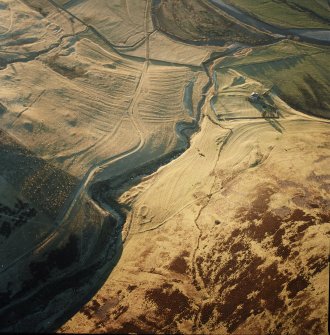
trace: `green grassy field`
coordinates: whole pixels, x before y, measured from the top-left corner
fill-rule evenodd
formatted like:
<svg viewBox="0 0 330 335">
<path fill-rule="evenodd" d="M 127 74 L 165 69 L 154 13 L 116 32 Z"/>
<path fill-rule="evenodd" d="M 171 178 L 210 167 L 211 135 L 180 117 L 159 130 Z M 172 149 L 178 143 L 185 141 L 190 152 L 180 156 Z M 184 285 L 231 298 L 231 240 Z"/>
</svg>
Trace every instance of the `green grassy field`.
<svg viewBox="0 0 330 335">
<path fill-rule="evenodd" d="M 327 0 L 225 0 L 226 3 L 233 5 L 261 20 L 268 23 L 283 27 L 308 28 L 330 28 L 330 10 Z"/>
<path fill-rule="evenodd" d="M 246 28 L 237 21 L 229 18 L 214 6 L 209 3 L 205 0 L 185 0 L 179 1 L 169 0 L 171 1 L 162 0 L 159 5 L 154 8 L 154 19 L 156 27 L 161 31 L 186 41 L 205 42 L 211 43 L 216 41 L 221 43 L 230 42 L 235 42 L 248 43 L 251 45 L 259 45 L 271 42 L 275 40 L 272 36 Z"/>
<path fill-rule="evenodd" d="M 228 57 L 218 65 L 221 67 L 228 67 L 233 68 L 244 74 L 262 82 L 273 89 L 284 100 L 293 107 L 301 111 L 318 116 L 330 118 L 329 72 L 330 65 L 329 48 L 310 46 L 290 41 L 283 41 L 273 45 L 255 48 L 251 53 L 243 57 Z"/>
</svg>

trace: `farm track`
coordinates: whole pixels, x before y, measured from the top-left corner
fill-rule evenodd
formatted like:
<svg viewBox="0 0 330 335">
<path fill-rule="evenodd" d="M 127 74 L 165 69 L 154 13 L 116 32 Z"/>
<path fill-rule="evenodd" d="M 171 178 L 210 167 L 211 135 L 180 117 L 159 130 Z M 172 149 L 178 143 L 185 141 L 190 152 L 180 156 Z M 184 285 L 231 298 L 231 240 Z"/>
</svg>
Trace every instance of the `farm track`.
<svg viewBox="0 0 330 335">
<path fill-rule="evenodd" d="M 90 168 L 85 175 L 77 188 L 76 192 L 68 198 L 57 218 L 53 229 L 46 238 L 36 244 L 36 246 L 28 251 L 6 267 L 1 269 L 0 274 L 5 272 L 34 252 L 36 250 L 44 248 L 47 244 L 57 236 L 75 216 L 77 212 L 84 195 L 88 193 L 89 186 L 93 185 L 93 181 L 101 171 L 113 164 L 128 157 L 141 150 L 145 143 L 145 135 L 141 129 L 141 125 L 136 115 L 137 111 L 136 104 L 143 85 L 149 64 L 149 36 L 147 24 L 147 20 L 149 1 L 147 1 L 145 13 L 145 27 L 146 53 L 144 63 L 134 96 L 129 106 L 127 114 L 140 138 L 139 143 L 132 148 L 102 161 Z M 87 24 L 52 0 L 47 0 L 61 10 L 63 10 L 83 24 L 99 37 L 111 47 L 115 49 L 111 42 L 110 42 L 93 27 Z M 28 61 L 34 59 L 38 56 L 48 52 L 61 44 L 59 43 L 48 48 L 28 59 L 23 61 Z M 109 207 L 106 203 L 104 211 L 108 212 Z M 169 65 L 175 66 L 176 64 L 164 62 L 160 62 Z M 178 64 L 182 66 L 191 67 L 193 66 L 182 64 Z M 61 38 L 62 39 L 71 35 L 66 35 Z M 114 131 L 119 128 L 116 126 Z M 105 141 L 108 136 L 102 140 Z M 114 216 L 118 216 L 117 212 Z M 124 54 L 122 56 L 126 58 Z M 195 66 L 194 68 L 200 68 Z M 116 211 L 112 209 L 114 213 Z"/>
<path fill-rule="evenodd" d="M 73 197 L 70 197 L 68 204 L 62 208 L 61 213 L 56 220 L 57 224 L 52 232 L 32 249 L 28 251 L 23 255 L 17 259 L 8 266 L 2 269 L 0 273 L 4 273 L 20 261 L 38 249 L 42 248 L 54 238 L 59 233 L 59 229 L 76 214 L 75 208 L 82 199 L 86 191 L 87 187 L 95 177 L 97 173 L 108 166 L 133 154 L 141 149 L 145 142 L 145 137 L 143 133 L 140 129 L 140 125 L 136 119 L 136 114 L 135 110 L 137 100 L 143 84 L 145 75 L 147 71 L 148 67 L 149 45 L 146 51 L 146 60 L 143 67 L 141 75 L 139 79 L 135 93 L 128 109 L 128 113 L 127 114 L 131 120 L 140 138 L 139 144 L 119 154 L 106 159 L 103 161 L 91 167 L 82 180 Z M 51 0 L 49 0 L 53 5 L 61 9 L 64 9 Z M 145 18 L 146 17 L 148 8 L 148 3 L 147 1 Z M 72 14 L 65 10 L 68 14 Z M 116 126 L 115 130 L 119 128 Z M 84 23 L 75 17 L 77 19 L 84 24 Z"/>
<path fill-rule="evenodd" d="M 149 1 L 147 1 L 145 13 L 145 36 L 141 41 L 146 43 L 146 53 L 143 66 L 139 80 L 137 84 L 135 92 L 128 109 L 127 114 L 123 115 L 111 134 L 105 137 L 100 141 L 105 141 L 116 133 L 123 118 L 127 115 L 139 136 L 139 142 L 134 147 L 116 155 L 106 159 L 91 167 L 85 175 L 75 193 L 68 201 L 62 210 L 56 221 L 57 224 L 49 236 L 40 243 L 34 248 L 22 256 L 9 266 L 1 271 L 0 273 L 4 272 L 37 249 L 42 248 L 59 234 L 60 230 L 65 228 L 65 223 L 69 222 L 75 215 L 85 194 L 88 194 L 88 190 L 99 173 L 111 165 L 132 155 L 140 151 L 144 146 L 146 141 L 146 137 L 143 131 L 143 127 L 137 116 L 137 102 L 146 78 L 150 61 L 149 56 L 150 49 L 149 42 L 149 37 L 151 33 L 148 33 L 147 20 Z M 101 34 L 92 26 L 88 25 L 52 0 L 47 0 L 60 9 L 65 11 L 76 19 L 82 23 L 107 44 L 116 50 L 116 47 Z M 195 259 L 198 252 L 200 237 L 201 239 L 201 230 L 198 224 L 198 219 L 205 205 L 199 213 L 195 221 L 196 226 L 199 231 L 197 247 L 194 253 L 194 264 L 195 278 L 199 283 L 203 285 L 201 277 L 198 274 L 198 268 L 195 269 L 196 263 Z M 106 212 L 110 211 L 117 220 L 120 220 L 120 214 L 113 208 L 107 204 L 100 202 L 102 210 Z M 227 142 L 232 133 L 230 131 L 219 151 L 218 161 L 223 147 Z M 208 67 L 203 63 L 204 70 L 208 73 Z M 156 229 L 166 222 L 163 222 L 159 225 L 149 230 Z M 228 54 L 234 53 L 238 49 L 230 50 Z M 210 192 L 211 196 L 217 192 L 212 192 L 214 184 Z M 181 210 L 192 204 L 191 203 L 184 206 Z M 47 49 L 41 53 L 47 52 L 52 49 Z M 176 65 L 172 63 L 167 63 L 167 65 Z M 219 57 L 219 56 L 212 59 L 212 61 Z M 180 65 L 190 67 L 184 64 Z M 236 118 L 240 120 L 245 118 Z M 210 197 L 208 197 L 208 202 L 210 201 Z M 172 217 L 177 214 L 176 212 Z M 37 57 L 38 55 L 32 57 Z M 166 221 L 170 219 L 169 217 Z"/>
<path fill-rule="evenodd" d="M 5 268 L 1 269 L 0 273 L 4 273 L 18 262 L 30 254 L 35 250 L 43 247 L 51 240 L 55 237 L 66 221 L 68 221 L 76 214 L 75 208 L 83 198 L 84 193 L 98 173 L 112 164 L 129 156 L 141 150 L 145 143 L 145 136 L 141 130 L 141 125 L 136 117 L 136 102 L 144 82 L 146 74 L 148 70 L 149 62 L 149 37 L 151 33 L 148 33 L 147 20 L 149 1 L 147 1 L 145 13 L 145 36 L 142 40 L 146 42 L 146 54 L 142 71 L 135 93 L 128 110 L 128 115 L 138 134 L 140 139 L 138 144 L 126 151 L 104 160 L 89 169 L 82 180 L 74 195 L 69 198 L 68 203 L 62 210 L 56 221 L 55 227 L 48 237 L 36 245 L 33 249 L 28 251 L 18 259 Z M 116 50 L 116 46 L 109 41 L 91 25 L 89 25 L 66 9 L 59 5 L 54 0 L 47 0 L 59 9 L 64 11 L 89 29 L 102 40 L 112 48 Z M 59 46 L 63 39 L 72 35 L 65 35 L 61 37 L 59 44 L 58 42 L 48 48 L 39 52 L 31 53 L 31 57 L 21 60 L 16 60 L 19 62 L 25 62 L 34 59 L 40 55 L 48 52 L 54 48 Z M 206 61 L 205 64 L 212 62 L 218 58 L 237 51 L 241 47 L 237 47 Z M 221 1 L 209 0 L 216 3 L 224 10 L 228 8 L 228 5 L 224 5 Z M 151 229 L 156 229 L 167 221 L 167 220 Z M 208 74 L 208 67 L 203 64 L 204 69 Z M 168 65 L 177 65 L 172 63 L 162 62 Z M 112 135 L 118 130 L 118 126 L 116 126 Z M 102 141 L 106 141 L 110 135 L 105 137 Z M 189 67 L 189 65 L 179 64 L 180 65 Z M 230 15 L 233 11 L 228 11 Z M 235 118 L 236 121 L 241 118 Z M 110 208 L 107 204 L 107 210 Z M 134 45 L 127 47 L 134 47 Z M 191 44 L 197 44 L 193 42 Z M 17 61 L 11 61 L 13 63 Z M 118 124 L 122 121 L 122 118 Z M 139 232 L 143 233 L 144 231 Z"/>
<path fill-rule="evenodd" d="M 131 121 L 138 134 L 140 139 L 138 144 L 126 151 L 106 159 L 91 167 L 87 172 L 80 183 L 75 193 L 69 197 L 58 216 L 54 225 L 54 229 L 50 232 L 48 236 L 38 243 L 37 243 L 35 247 L 29 250 L 6 267 L 1 269 L 0 274 L 5 272 L 10 269 L 19 262 L 31 254 L 36 250 L 44 248 L 47 244 L 59 234 L 61 230 L 65 228 L 72 218 L 74 218 L 77 212 L 84 194 L 89 193 L 86 190 L 93 180 L 102 170 L 111 165 L 132 155 L 142 149 L 145 143 L 145 136 L 140 129 L 141 125 L 136 117 L 136 106 L 137 100 L 145 79 L 149 64 L 149 38 L 148 27 L 145 25 L 146 54 L 143 67 L 141 73 L 134 96 L 131 102 L 126 115 Z M 104 42 L 116 51 L 112 43 L 109 41 L 93 27 L 87 24 L 52 0 L 47 0 L 59 9 L 64 11 L 68 14 L 73 17 L 89 29 Z M 59 42 L 52 45 L 48 48 L 39 52 L 31 53 L 31 57 L 26 58 L 23 60 L 15 60 L 8 63 L 25 62 L 35 59 L 35 58 L 52 50 L 60 45 L 64 38 L 72 36 L 73 35 L 63 35 Z M 147 26 L 147 20 L 149 1 L 148 1 L 146 6 L 145 17 L 145 22 Z M 165 62 L 159 62 L 168 66 L 172 66 L 176 64 Z M 182 64 L 178 64 L 180 66 L 193 67 L 193 66 Z M 131 58 L 120 53 L 119 54 L 125 58 Z M 108 211 L 109 207 L 110 206 L 106 205 Z M 108 136 L 102 140 L 105 141 Z M 119 127 L 115 127 L 115 131 Z M 194 68 L 199 68 L 195 66 Z"/>
<path fill-rule="evenodd" d="M 92 182 L 93 178 L 97 175 L 99 171 L 116 162 L 141 150 L 145 143 L 145 136 L 139 127 L 141 126 L 136 118 L 136 103 L 141 90 L 148 67 L 148 58 L 149 48 L 146 49 L 146 59 L 137 86 L 134 96 L 131 102 L 127 113 L 140 138 L 139 143 L 132 148 L 105 160 L 91 167 L 81 182 L 73 197 L 70 197 L 70 202 L 67 207 L 62 208 L 61 214 L 59 216 L 56 221 L 57 223 L 47 237 L 44 237 L 43 240 L 34 247 L 28 251 L 5 268 L 2 268 L 0 273 L 4 273 L 15 265 L 20 261 L 24 259 L 36 250 L 44 248 L 49 243 L 60 234 L 61 230 L 65 229 L 66 224 L 70 224 L 70 220 L 74 218 L 84 196 L 88 191 L 88 187 Z M 112 215 L 119 224 L 122 219 L 119 214 L 112 208 L 106 204 L 101 210 L 112 214 Z M 28 298 L 26 296 L 21 299 L 17 300 L 12 304 L 6 306 L 1 312 L 5 313 L 16 305 L 21 303 Z M 147 1 L 145 17 L 146 17 L 148 8 L 148 3 Z M 41 291 L 45 285 L 43 285 L 37 289 Z M 30 296 L 35 294 L 35 292 L 31 292 Z M 119 127 L 115 127 L 115 131 Z"/>
</svg>

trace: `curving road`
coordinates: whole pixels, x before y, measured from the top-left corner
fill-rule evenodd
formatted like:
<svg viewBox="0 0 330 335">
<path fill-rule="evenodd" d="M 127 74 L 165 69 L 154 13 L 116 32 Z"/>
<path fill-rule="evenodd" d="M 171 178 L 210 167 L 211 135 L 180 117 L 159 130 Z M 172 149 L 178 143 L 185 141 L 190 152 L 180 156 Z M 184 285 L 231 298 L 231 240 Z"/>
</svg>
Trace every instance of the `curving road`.
<svg viewBox="0 0 330 335">
<path fill-rule="evenodd" d="M 325 45 L 330 45 L 330 30 L 320 29 L 286 29 L 271 25 L 255 18 L 235 7 L 225 3 L 221 0 L 207 0 L 211 3 L 216 6 L 227 14 L 233 17 L 238 20 L 244 24 L 252 27 L 264 32 L 280 35 L 280 37 L 285 37 L 291 35 L 299 37 L 301 41 Z M 330 28 L 330 22 L 329 25 Z"/>
<path fill-rule="evenodd" d="M 139 135 L 139 142 L 133 147 L 125 151 L 106 159 L 91 167 L 84 176 L 73 195 L 71 195 L 62 208 L 56 220 L 56 224 L 53 230 L 49 232 L 48 236 L 38 243 L 31 249 L 26 252 L 6 267 L 1 269 L 0 274 L 5 272 L 11 268 L 21 260 L 30 255 L 33 251 L 43 247 L 52 240 L 63 226 L 76 212 L 76 207 L 79 202 L 88 191 L 88 187 L 92 182 L 93 179 L 103 170 L 108 166 L 133 154 L 141 149 L 145 143 L 145 138 L 143 133 L 140 129 L 139 121 L 135 117 L 135 110 L 137 99 L 140 93 L 149 64 L 149 46 L 147 42 L 146 56 L 142 71 L 136 89 L 135 93 L 128 109 L 128 115 L 135 129 Z M 146 5 L 145 14 L 145 38 L 148 42 L 149 36 L 147 29 L 147 17 L 149 2 L 148 0 Z M 48 0 L 55 6 L 63 11 L 62 7 L 52 0 Z M 111 214 L 117 215 L 114 210 L 112 209 Z M 78 20 L 84 24 L 84 21 Z"/>
<path fill-rule="evenodd" d="M 74 193 L 63 207 L 61 212 L 56 220 L 58 224 L 45 240 L 38 244 L 34 249 L 44 246 L 58 234 L 59 230 L 63 227 L 63 223 L 67 222 L 71 217 L 75 215 L 78 208 L 83 197 L 88 191 L 89 187 L 97 177 L 100 172 L 112 164 L 129 156 L 141 150 L 145 144 L 145 136 L 142 130 L 142 126 L 136 116 L 136 105 L 148 70 L 149 62 L 149 42 L 148 21 L 147 17 L 150 0 L 148 0 L 146 5 L 145 14 L 145 35 L 143 39 L 146 43 L 146 54 L 140 78 L 130 105 L 127 112 L 130 119 L 136 131 L 139 135 L 139 142 L 133 148 L 107 159 L 90 168 Z M 284 38 L 289 35 L 299 36 L 302 41 L 330 45 L 330 30 L 310 29 L 284 29 L 270 25 L 254 18 L 232 6 L 229 5 L 220 0 L 208 0 L 208 1 L 244 24 L 266 32 L 278 35 Z M 109 212 L 118 220 L 120 219 L 119 214 L 112 208 L 106 204 L 102 204 L 105 210 Z M 96 29 L 74 16 L 78 20 L 100 37 L 105 40 L 104 36 L 98 33 Z M 4 272 L 33 251 L 30 250 L 1 272 Z M 221 56 L 234 51 L 242 47 L 236 43 L 224 53 Z M 72 14 L 52 0 L 47 0 L 57 7 L 73 16 Z M 213 61 L 212 57 L 208 62 Z M 215 58 L 220 57 L 218 54 Z M 205 67 L 206 62 L 202 65 Z M 108 40 L 107 44 L 111 44 Z"/>
</svg>

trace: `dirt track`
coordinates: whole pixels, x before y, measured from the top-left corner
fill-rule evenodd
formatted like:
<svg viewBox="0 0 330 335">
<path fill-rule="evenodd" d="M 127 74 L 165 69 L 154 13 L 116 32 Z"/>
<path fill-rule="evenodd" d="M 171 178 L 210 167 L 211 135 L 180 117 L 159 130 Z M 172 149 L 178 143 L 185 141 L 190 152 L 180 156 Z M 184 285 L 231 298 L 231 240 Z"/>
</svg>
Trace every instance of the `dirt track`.
<svg viewBox="0 0 330 335">
<path fill-rule="evenodd" d="M 301 41 L 319 44 L 324 45 L 330 45 L 330 30 L 318 29 L 285 29 L 268 24 L 252 17 L 238 9 L 220 0 L 208 0 L 213 4 L 228 14 L 239 20 L 241 22 L 257 29 L 275 34 L 282 35 L 280 36 L 284 37 L 292 35 L 299 37 Z"/>
</svg>

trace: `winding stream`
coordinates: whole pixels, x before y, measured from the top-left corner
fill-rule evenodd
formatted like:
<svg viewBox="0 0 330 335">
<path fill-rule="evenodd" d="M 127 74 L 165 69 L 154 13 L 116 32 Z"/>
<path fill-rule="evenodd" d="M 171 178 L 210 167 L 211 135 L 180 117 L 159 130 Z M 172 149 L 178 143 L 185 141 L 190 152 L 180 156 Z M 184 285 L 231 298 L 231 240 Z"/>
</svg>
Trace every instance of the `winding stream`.
<svg viewBox="0 0 330 335">
<path fill-rule="evenodd" d="M 108 219 L 115 221 L 115 227 L 108 245 L 104 245 L 105 251 L 101 259 L 95 264 L 79 267 L 77 272 L 69 275 L 53 279 L 36 291 L 36 295 L 45 299 L 51 299 L 55 297 L 75 281 L 79 282 L 85 273 L 89 273 L 89 291 L 82 297 L 77 297 L 76 302 L 68 302 L 67 310 L 63 311 L 61 317 L 48 323 L 47 329 L 55 329 L 78 310 L 82 304 L 86 303 L 104 282 L 120 257 L 123 246 L 121 235 L 122 226 L 125 221 L 125 213 L 115 200 L 111 201 L 105 198 L 109 191 L 112 180 L 98 182 L 98 175 L 105 169 L 116 162 L 139 152 L 144 144 L 144 139 L 140 132 L 140 142 L 128 151 L 107 159 L 95 166 L 91 167 L 82 180 L 76 191 L 63 207 L 58 220 L 60 225 L 76 215 L 79 207 L 83 204 L 82 198 L 87 194 L 104 212 L 109 213 Z M 201 96 L 198 103 L 196 119 L 190 123 L 180 121 L 176 125 L 175 130 L 185 144 L 183 149 L 172 152 L 164 157 L 159 158 L 151 162 L 147 162 L 142 166 L 132 169 L 131 173 L 126 176 L 120 176 L 120 182 L 115 184 L 117 188 L 124 183 L 133 184 L 143 175 L 150 174 L 177 157 L 190 146 L 190 136 L 198 130 L 201 117 L 201 111 L 206 101 L 206 95 L 215 83 L 215 78 L 210 73 L 209 69 L 215 59 L 231 54 L 246 46 L 234 44 L 224 52 L 213 55 L 200 66 L 208 76 L 208 83 L 203 87 Z M 282 39 L 289 35 L 299 36 L 302 41 L 330 45 L 330 31 L 317 29 L 284 29 L 273 26 L 258 20 L 220 0 L 208 0 L 213 4 L 228 14 L 245 24 L 266 32 L 279 35 Z M 145 65 L 142 71 L 140 81 L 137 87 L 135 97 L 139 94 L 143 81 L 143 77 L 148 68 L 148 41 L 149 37 L 146 26 L 145 40 L 147 45 L 146 52 Z M 191 82 L 186 86 L 183 103 L 189 112 L 191 104 L 191 96 L 194 84 Z M 21 308 L 26 312 L 26 297 L 10 306 L 6 312 L 9 316 L 12 309 Z M 134 100 L 130 112 L 135 129 L 139 132 L 139 125 L 134 118 Z M 48 243 L 60 232 L 57 228 L 42 244 Z M 105 37 L 97 32 L 91 25 L 85 26 L 104 41 Z M 155 15 L 153 11 L 159 0 L 152 0 L 151 14 L 154 21 Z M 207 45 L 207 42 L 188 41 L 191 45 Z M 53 4 L 71 15 L 71 13 L 60 6 L 53 0 L 48 0 Z M 115 256 L 110 260 L 110 252 L 115 244 Z M 83 21 L 73 15 L 73 17 L 86 25 Z M 112 44 L 107 39 L 105 43 Z M 169 36 L 177 40 L 176 36 Z M 94 272 L 97 278 L 93 278 Z"/>
</svg>

